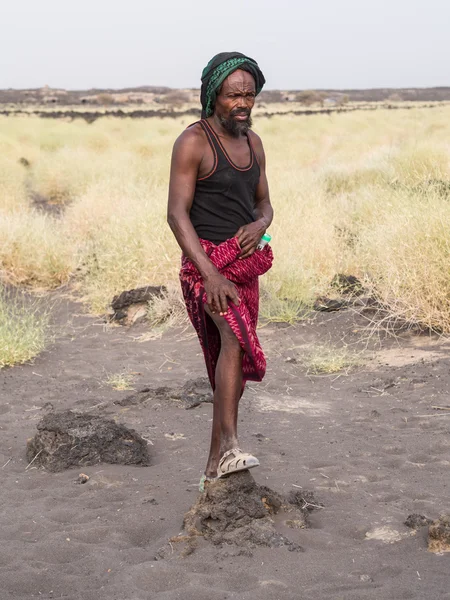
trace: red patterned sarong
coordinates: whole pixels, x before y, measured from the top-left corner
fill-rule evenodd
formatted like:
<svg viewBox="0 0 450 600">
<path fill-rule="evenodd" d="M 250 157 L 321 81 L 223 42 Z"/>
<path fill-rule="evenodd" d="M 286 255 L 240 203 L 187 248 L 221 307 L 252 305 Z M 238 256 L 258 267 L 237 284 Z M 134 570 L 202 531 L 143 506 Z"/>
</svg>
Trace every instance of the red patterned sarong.
<svg viewBox="0 0 450 600">
<path fill-rule="evenodd" d="M 200 238 L 200 243 L 211 261 L 222 275 L 235 284 L 240 300 L 239 308 L 228 300 L 229 311 L 224 317 L 239 341 L 244 353 L 242 366 L 243 372 L 243 386 L 247 380 L 261 381 L 264 376 L 266 368 L 266 361 L 256 333 L 259 303 L 259 288 L 258 277 L 271 268 L 273 259 L 272 249 L 267 245 L 243 260 L 237 260 L 241 251 L 237 238 L 232 238 L 218 245 Z M 183 294 L 190 319 L 197 333 L 204 354 L 209 380 L 214 391 L 215 388 L 215 371 L 221 345 L 219 330 L 203 309 L 207 299 L 202 278 L 197 269 L 189 259 L 183 255 L 180 277 Z"/>
</svg>

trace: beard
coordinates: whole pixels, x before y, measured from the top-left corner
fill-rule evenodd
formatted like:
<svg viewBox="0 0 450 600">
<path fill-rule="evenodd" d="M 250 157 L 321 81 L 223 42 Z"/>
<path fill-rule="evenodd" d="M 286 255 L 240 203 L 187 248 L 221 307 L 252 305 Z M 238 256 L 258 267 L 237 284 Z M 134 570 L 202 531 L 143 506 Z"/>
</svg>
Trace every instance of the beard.
<svg viewBox="0 0 450 600">
<path fill-rule="evenodd" d="M 237 138 L 241 135 L 245 135 L 252 126 L 252 122 L 251 115 L 250 111 L 235 109 L 230 112 L 228 117 L 219 116 L 220 123 L 227 132 L 233 137 Z M 248 115 L 247 121 L 238 121 L 234 119 L 234 116 L 243 114 Z"/>
</svg>

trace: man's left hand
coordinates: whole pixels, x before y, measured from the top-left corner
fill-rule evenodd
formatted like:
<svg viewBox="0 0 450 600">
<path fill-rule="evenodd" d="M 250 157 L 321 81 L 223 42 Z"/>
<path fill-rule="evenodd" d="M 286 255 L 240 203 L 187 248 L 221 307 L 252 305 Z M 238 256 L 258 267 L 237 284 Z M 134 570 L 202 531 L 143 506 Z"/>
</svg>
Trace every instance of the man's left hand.
<svg viewBox="0 0 450 600">
<path fill-rule="evenodd" d="M 236 236 L 241 247 L 241 253 L 239 257 L 241 259 L 246 258 L 255 252 L 257 246 L 266 230 L 265 224 L 260 220 L 258 220 L 242 227 L 237 231 Z"/>
</svg>

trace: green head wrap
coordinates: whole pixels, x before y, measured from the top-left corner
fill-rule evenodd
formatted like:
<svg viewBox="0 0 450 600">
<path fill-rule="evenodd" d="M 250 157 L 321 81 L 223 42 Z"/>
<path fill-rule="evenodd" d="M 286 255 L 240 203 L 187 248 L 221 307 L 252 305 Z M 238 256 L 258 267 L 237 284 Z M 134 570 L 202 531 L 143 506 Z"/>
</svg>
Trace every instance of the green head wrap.
<svg viewBox="0 0 450 600">
<path fill-rule="evenodd" d="M 265 83 L 265 78 L 258 65 L 253 59 L 238 52 L 220 53 L 213 57 L 203 71 L 201 79 L 202 83 L 201 90 L 202 118 L 206 118 L 213 114 L 217 95 L 224 81 L 230 74 L 239 69 L 249 72 L 255 80 L 256 94 L 260 93 Z"/>
</svg>

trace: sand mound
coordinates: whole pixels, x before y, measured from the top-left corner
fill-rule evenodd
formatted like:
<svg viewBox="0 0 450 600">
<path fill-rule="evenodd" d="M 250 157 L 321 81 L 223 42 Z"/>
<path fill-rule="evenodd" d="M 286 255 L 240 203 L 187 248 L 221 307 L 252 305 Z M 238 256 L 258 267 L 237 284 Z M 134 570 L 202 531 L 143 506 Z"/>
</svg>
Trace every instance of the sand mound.
<svg viewBox="0 0 450 600">
<path fill-rule="evenodd" d="M 304 551 L 301 547 L 277 530 L 277 523 L 295 529 L 308 527 L 308 512 L 318 506 L 310 492 L 298 492 L 283 496 L 265 486 L 258 485 L 248 471 L 244 471 L 205 486 L 205 492 L 199 496 L 196 502 L 186 514 L 184 520 L 184 533 L 172 539 L 171 542 L 185 542 L 184 554 L 189 553 L 194 549 L 199 538 L 202 537 L 215 545 L 230 544 L 248 549 L 259 546 L 276 547 L 286 546 L 290 551 Z"/>
<path fill-rule="evenodd" d="M 133 464 L 145 466 L 149 464 L 148 445 L 135 431 L 113 421 L 97 416 L 86 414 L 77 414 L 69 410 L 62 412 L 53 412 L 45 416 L 37 425 L 38 433 L 27 442 L 27 458 L 29 462 L 33 461 L 33 466 L 41 466 L 53 472 L 57 472 L 75 466 L 84 466 L 97 464 L 102 462 L 116 464 Z"/>
</svg>

